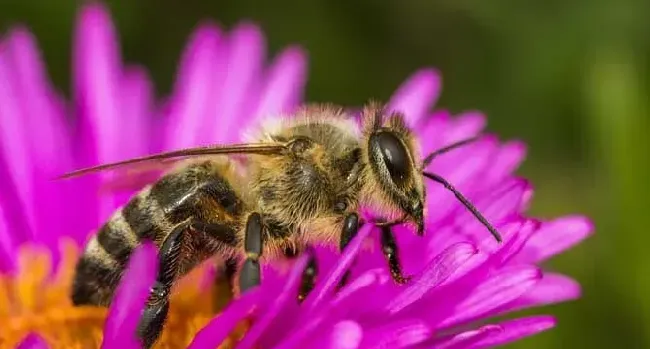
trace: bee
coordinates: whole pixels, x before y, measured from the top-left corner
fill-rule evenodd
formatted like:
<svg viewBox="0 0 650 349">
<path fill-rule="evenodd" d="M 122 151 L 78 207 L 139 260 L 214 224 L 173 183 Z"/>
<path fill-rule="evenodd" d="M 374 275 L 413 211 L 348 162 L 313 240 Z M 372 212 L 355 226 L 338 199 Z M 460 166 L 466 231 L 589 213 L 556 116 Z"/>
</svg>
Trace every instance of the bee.
<svg viewBox="0 0 650 349">
<path fill-rule="evenodd" d="M 71 297 L 74 304 L 108 306 L 133 250 L 145 240 L 153 241 L 159 250 L 159 271 L 140 321 L 137 334 L 145 347 L 151 347 L 160 335 L 168 312 L 170 291 L 176 280 L 207 259 L 215 256 L 237 267 L 238 286 L 240 293 L 260 284 L 260 261 L 290 257 L 315 244 L 335 244 L 342 251 L 353 238 L 363 223 L 360 207 L 372 207 L 383 216 L 372 223 L 382 227 L 381 245 L 393 279 L 401 285 L 410 279 L 402 274 L 397 246 L 390 227 L 402 223 L 412 225 L 419 236 L 424 234 L 425 205 L 426 195 L 423 180 L 427 178 L 443 185 L 501 242 L 501 236 L 467 199 L 442 177 L 423 170 L 437 156 L 474 140 L 470 139 L 451 144 L 428 155 L 421 162 L 417 141 L 400 113 L 387 111 L 377 104 L 369 104 L 361 113 L 360 122 L 342 108 L 329 105 L 308 106 L 299 110 L 289 119 L 272 119 L 250 138 L 250 143 L 212 146 L 173 151 L 75 171 L 61 177 L 66 178 L 148 162 L 185 162 L 136 194 L 105 223 L 89 241 L 77 265 Z M 305 270 L 298 297 L 303 300 L 313 286 L 317 271 L 316 261 L 312 259 Z"/>
</svg>

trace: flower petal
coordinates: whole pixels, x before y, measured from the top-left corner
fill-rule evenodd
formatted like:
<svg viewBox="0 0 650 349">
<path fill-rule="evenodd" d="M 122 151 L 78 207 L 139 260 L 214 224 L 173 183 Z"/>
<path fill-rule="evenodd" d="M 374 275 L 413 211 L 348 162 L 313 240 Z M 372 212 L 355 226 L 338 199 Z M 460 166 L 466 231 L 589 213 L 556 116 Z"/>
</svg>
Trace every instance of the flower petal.
<svg viewBox="0 0 650 349">
<path fill-rule="evenodd" d="M 439 73 L 433 69 L 426 69 L 415 73 L 404 82 L 396 91 L 388 104 L 387 111 L 397 111 L 403 113 L 408 125 L 413 126 L 417 126 L 426 114 L 433 106 L 437 100 L 440 93 L 441 85 L 441 79 Z"/>
<path fill-rule="evenodd" d="M 280 312 L 289 300 L 294 300 L 295 295 L 295 291 L 307 264 L 309 257 L 308 253 L 301 256 L 293 267 L 291 272 L 285 281 L 285 285 L 281 291 L 274 299 L 274 301 L 269 308 L 265 309 L 264 313 L 258 318 L 242 340 L 238 344 L 238 348 L 243 349 L 250 348 L 256 344 L 257 340 L 261 337 L 263 333 Z"/>
<path fill-rule="evenodd" d="M 3 212 L 3 208 L 0 201 L 0 273 L 5 273 L 10 272 L 15 270 L 15 252 L 17 249 L 18 244 L 14 240 L 12 232 L 6 223 L 6 219 Z"/>
<path fill-rule="evenodd" d="M 36 334 L 33 333 L 26 336 L 17 347 L 17 349 L 48 349 L 49 347 L 45 340 L 43 338 Z"/>
<path fill-rule="evenodd" d="M 430 166 L 431 171 L 442 176 L 458 190 L 471 199 L 473 190 L 480 184 L 480 178 L 489 164 L 490 155 L 496 150 L 496 141 L 493 139 L 483 139 L 475 143 L 446 154 L 442 155 L 433 162 Z M 463 206 L 452 193 L 439 183 L 427 180 L 426 182 L 428 215 L 427 221 L 432 222 L 439 222 L 457 209 L 461 209 Z"/>
<path fill-rule="evenodd" d="M 304 86 L 306 82 L 306 55 L 304 51 L 297 47 L 291 47 L 286 49 L 276 58 L 266 79 L 266 83 L 261 93 L 259 103 L 253 115 L 246 128 L 259 124 L 264 118 L 271 116 L 277 116 L 282 113 L 291 112 L 301 100 Z"/>
<path fill-rule="evenodd" d="M 431 289 L 442 283 L 462 265 L 478 252 L 476 248 L 472 245 L 467 243 L 460 243 L 451 246 L 444 252 L 435 258 L 414 281 L 404 288 L 384 309 L 391 315 L 396 313 L 408 306 L 414 304 Z"/>
<path fill-rule="evenodd" d="M 391 323 L 375 328 L 371 330 L 365 331 L 361 347 L 366 348 L 406 348 L 422 342 L 428 339 L 431 335 L 432 331 L 426 323 L 418 319 L 410 319 Z"/>
<path fill-rule="evenodd" d="M 34 38 L 29 31 L 19 27 L 13 30 L 8 41 L 8 53 L 12 64 L 13 84 L 19 105 L 25 129 L 30 134 L 27 138 L 29 155 L 32 162 L 32 184 L 33 196 L 25 199 L 29 207 L 39 207 L 34 212 L 34 240 L 52 247 L 56 246 L 57 240 L 60 235 L 75 233 L 75 218 L 59 200 L 43 200 L 43 198 L 53 198 L 68 197 L 72 188 L 71 184 L 58 181 L 51 181 L 53 177 L 71 169 L 73 161 L 70 145 L 70 134 L 65 116 L 57 105 L 62 102 L 53 92 L 47 78 L 47 74 Z M 84 190 L 83 186 L 75 186 L 75 190 Z M 52 226 L 53 220 L 60 223 Z M 30 180 L 26 176 L 21 181 Z"/>
<path fill-rule="evenodd" d="M 218 100 L 215 104 L 215 114 L 208 119 L 202 130 L 203 136 L 200 143 L 231 143 L 239 138 L 238 132 L 233 132 L 243 125 L 242 118 L 246 112 L 252 112 L 250 104 L 257 102 L 253 99 L 254 95 L 250 93 L 255 80 L 261 72 L 265 49 L 264 37 L 258 27 L 248 23 L 239 25 L 231 35 L 228 56 L 228 62 L 225 71 L 217 72 L 224 77 Z"/>
<path fill-rule="evenodd" d="M 521 318 L 503 322 L 497 325 L 501 328 L 500 332 L 494 334 L 471 346 L 472 349 L 490 348 L 506 344 L 547 330 L 555 326 L 556 321 L 553 317 L 547 316 L 532 316 L 534 317 Z"/>
<path fill-rule="evenodd" d="M 151 126 L 151 116 L 153 104 L 153 87 L 147 73 L 143 68 L 135 66 L 131 66 L 126 68 L 121 79 L 120 97 L 122 101 L 121 107 L 121 112 L 129 127 L 122 128 L 125 151 L 128 157 L 142 156 L 148 154 L 152 151 L 152 142 L 145 142 L 141 141 L 133 142 L 132 139 L 147 140 L 151 138 L 149 134 Z"/>
<path fill-rule="evenodd" d="M 188 349 L 212 349 L 217 347 L 225 341 L 235 328 L 237 324 L 253 311 L 257 305 L 261 295 L 258 287 L 245 292 L 240 298 L 231 302 L 223 312 L 212 320 L 196 334 Z"/>
<path fill-rule="evenodd" d="M 594 227 L 592 222 L 587 218 L 583 216 L 567 216 L 543 224 L 539 230 L 532 236 L 518 257 L 516 261 L 527 263 L 539 263 L 577 244 L 589 236 L 593 231 Z"/>
<path fill-rule="evenodd" d="M 335 324 L 329 334 L 324 339 L 320 338 L 314 342 L 315 348 L 328 349 L 355 349 L 359 347 L 363 337 L 363 329 L 357 322 L 349 320 L 344 320 Z M 308 346 L 312 348 L 312 345 Z"/>
<path fill-rule="evenodd" d="M 373 228 L 370 224 L 366 224 L 363 228 L 361 228 L 356 236 L 349 244 L 335 266 L 329 273 L 312 291 L 305 301 L 303 307 L 304 308 L 303 313 L 308 314 L 312 311 L 332 292 L 334 288 L 353 261 L 360 249 L 365 239 L 369 235 Z"/>
<path fill-rule="evenodd" d="M 210 107 L 217 99 L 219 90 L 218 85 L 223 77 L 224 69 L 220 68 L 226 63 L 222 50 L 227 46 L 222 42 L 221 31 L 214 25 L 210 23 L 201 26 L 193 34 L 187 47 L 184 52 L 169 109 L 170 109 L 167 121 L 166 141 L 165 150 L 185 148 L 199 145 L 199 136 L 204 128 L 206 118 L 215 118 L 214 114 L 209 116 Z"/>
<path fill-rule="evenodd" d="M 487 325 L 479 328 L 480 329 L 466 331 L 446 338 L 438 342 L 434 347 L 436 349 L 459 349 L 468 348 L 493 334 L 501 331 L 501 327 L 494 325 Z"/>
<path fill-rule="evenodd" d="M 580 286 L 575 280 L 563 275 L 551 273 L 545 273 L 540 281 L 529 291 L 511 303 L 506 305 L 497 311 L 499 313 L 504 313 L 516 311 L 535 306 L 548 305 L 571 300 L 579 298 L 581 294 L 581 290 Z"/>
<path fill-rule="evenodd" d="M 449 144 L 458 141 L 474 137 L 479 134 L 486 124 L 486 118 L 483 113 L 476 111 L 468 111 L 462 113 L 454 120 L 453 125 L 444 135 L 445 144 Z"/>
<path fill-rule="evenodd" d="M 3 43 L 0 49 L 0 78 L 4 80 L 0 84 L 0 163 L 4 169 L 0 175 L 0 189 L 3 194 L 0 198 L 4 202 L 5 215 L 9 216 L 9 222 L 19 224 L 22 228 L 26 226 L 26 230 L 18 233 L 27 234 L 33 240 L 33 234 L 36 223 L 36 212 L 31 200 L 34 193 L 34 166 L 30 152 L 28 124 L 26 123 L 25 116 L 19 104 L 22 99 L 15 86 L 15 80 L 20 78 L 13 76 L 14 69 L 11 65 Z M 12 197 L 4 198 L 6 190 Z"/>
<path fill-rule="evenodd" d="M 424 120 L 422 126 L 416 133 L 421 149 L 422 155 L 421 153 L 422 160 L 429 154 L 449 144 L 445 143 L 444 135 L 451 126 L 451 113 L 445 110 L 437 110 Z"/>
<path fill-rule="evenodd" d="M 523 142 L 515 141 L 505 143 L 501 146 L 498 152 L 495 156 L 484 178 L 486 187 L 502 181 L 508 176 L 512 174 L 521 163 L 526 155 L 526 146 Z"/>
<path fill-rule="evenodd" d="M 107 317 L 104 333 L 103 348 L 139 348 L 139 342 L 136 337 L 136 331 L 139 320 L 152 286 L 155 280 L 157 271 L 157 249 L 152 243 L 143 243 L 134 251 L 129 260 L 128 266 L 118 286 Z"/>
<path fill-rule="evenodd" d="M 458 303 L 455 308 L 455 312 L 439 323 L 439 328 L 445 328 L 458 325 L 490 314 L 493 310 L 516 299 L 531 289 L 542 277 L 540 270 L 535 267 L 527 266 L 515 266 L 502 270 L 492 277 L 482 282 L 476 284 L 477 288 L 469 296 Z"/>
</svg>

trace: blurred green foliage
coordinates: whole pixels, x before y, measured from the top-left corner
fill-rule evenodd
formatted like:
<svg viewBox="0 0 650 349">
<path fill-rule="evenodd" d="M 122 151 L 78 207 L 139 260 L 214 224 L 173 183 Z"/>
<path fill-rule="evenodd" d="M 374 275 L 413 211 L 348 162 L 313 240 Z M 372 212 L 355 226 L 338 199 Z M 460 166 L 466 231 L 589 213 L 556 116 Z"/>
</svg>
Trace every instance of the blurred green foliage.
<svg viewBox="0 0 650 349">
<path fill-rule="evenodd" d="M 577 212 L 593 216 L 598 233 L 583 245 L 553 260 L 549 267 L 572 275 L 582 283 L 585 296 L 578 302 L 559 305 L 547 310 L 559 315 L 559 328 L 512 346 L 518 348 L 637 348 L 650 347 L 650 273 L 642 271 L 650 262 L 647 203 L 650 192 L 650 142 L 645 138 L 650 130 L 650 2 L 642 0 L 491 0 L 383 1 L 361 0 L 265 1 L 123 0 L 108 1 L 121 36 L 123 54 L 127 61 L 141 63 L 149 69 L 160 95 L 169 92 L 182 47 L 191 31 L 202 19 L 212 19 L 228 27 L 245 18 L 259 23 L 267 34 L 271 53 L 292 42 L 302 45 L 310 52 L 309 100 L 359 105 L 371 98 L 385 100 L 402 80 L 421 66 L 436 66 L 444 75 L 444 92 L 438 105 L 456 111 L 479 109 L 489 114 L 489 128 L 504 138 L 521 138 L 529 144 L 529 157 L 520 173 L 530 178 L 537 188 L 532 213 L 545 217 Z M 0 30 L 18 23 L 26 24 L 38 37 L 54 81 L 65 92 L 70 84 L 70 45 L 73 22 L 80 1 L 5 1 L 0 2 Z"/>
</svg>

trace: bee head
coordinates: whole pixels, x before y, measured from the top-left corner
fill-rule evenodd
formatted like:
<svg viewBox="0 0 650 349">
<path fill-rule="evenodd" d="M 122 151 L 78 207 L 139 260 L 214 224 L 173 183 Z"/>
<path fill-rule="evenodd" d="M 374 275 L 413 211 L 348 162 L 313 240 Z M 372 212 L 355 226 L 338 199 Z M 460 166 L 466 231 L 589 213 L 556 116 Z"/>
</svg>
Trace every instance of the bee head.
<svg viewBox="0 0 650 349">
<path fill-rule="evenodd" d="M 423 233 L 425 192 L 421 172 L 416 162 L 417 156 L 415 142 L 411 133 L 405 123 L 401 114 L 395 113 L 386 116 L 381 108 L 368 107 L 364 112 L 365 128 L 364 126 L 365 145 L 364 154 L 368 170 L 366 178 L 369 182 L 366 201 L 375 207 L 380 206 L 386 208 L 389 213 L 397 213 L 405 217 L 417 226 L 418 235 Z"/>
</svg>

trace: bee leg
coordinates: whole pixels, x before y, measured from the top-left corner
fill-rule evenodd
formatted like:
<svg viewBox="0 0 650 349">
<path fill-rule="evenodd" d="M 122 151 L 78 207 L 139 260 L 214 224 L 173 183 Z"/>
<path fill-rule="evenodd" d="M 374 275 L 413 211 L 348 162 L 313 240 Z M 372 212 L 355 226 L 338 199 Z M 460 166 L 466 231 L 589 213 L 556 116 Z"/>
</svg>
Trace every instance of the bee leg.
<svg viewBox="0 0 650 349">
<path fill-rule="evenodd" d="M 246 257 L 239 276 L 239 288 L 241 293 L 242 293 L 251 288 L 260 285 L 261 275 L 259 260 L 262 254 L 263 234 L 263 227 L 261 215 L 255 212 L 249 215 L 246 225 L 245 238 L 244 245 Z"/>
<path fill-rule="evenodd" d="M 305 299 L 314 287 L 315 281 L 318 274 L 318 269 L 316 257 L 314 253 L 311 253 L 309 259 L 308 263 L 303 272 L 298 296 L 298 301 L 301 302 Z"/>
<path fill-rule="evenodd" d="M 382 226 L 381 229 L 381 240 L 382 250 L 385 257 L 389 265 L 390 272 L 393 279 L 396 283 L 400 284 L 404 284 L 408 282 L 411 278 L 410 276 L 403 276 L 399 259 L 398 249 L 392 230 L 391 226 Z"/>
<path fill-rule="evenodd" d="M 358 214 L 352 213 L 345 217 L 341 235 L 340 238 L 340 250 L 342 253 L 349 243 L 357 234 L 360 226 Z M 338 287 L 339 289 L 345 285 L 349 278 L 350 272 L 351 271 L 347 270 L 339 282 Z"/>
<path fill-rule="evenodd" d="M 142 316 L 138 325 L 137 333 L 145 348 L 150 348 L 156 341 L 160 335 L 169 309 L 169 293 L 178 271 L 181 250 L 184 236 L 190 227 L 189 224 L 181 224 L 174 229 L 167 237 L 160 248 L 159 253 L 159 267 L 157 279 L 152 289 Z"/>
</svg>

